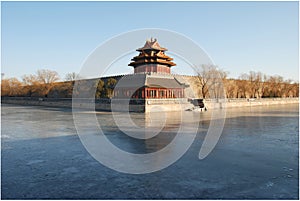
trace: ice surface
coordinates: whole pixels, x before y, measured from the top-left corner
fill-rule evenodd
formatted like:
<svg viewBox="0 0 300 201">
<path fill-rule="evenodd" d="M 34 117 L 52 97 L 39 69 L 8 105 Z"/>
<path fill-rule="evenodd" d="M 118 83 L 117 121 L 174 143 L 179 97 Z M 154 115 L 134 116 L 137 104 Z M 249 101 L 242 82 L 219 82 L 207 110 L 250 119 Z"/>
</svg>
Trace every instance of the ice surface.
<svg viewBox="0 0 300 201">
<path fill-rule="evenodd" d="M 194 142 L 186 154 L 174 164 L 167 168 L 154 173 L 142 175 L 133 175 L 116 172 L 102 165 L 90 156 L 81 143 L 76 133 L 70 109 L 8 105 L 2 104 L 2 133 L 1 137 L 2 143 L 2 180 L 2 199 L 18 198 L 19 199 L 29 198 L 92 199 L 161 198 L 175 198 L 237 199 L 251 198 L 270 199 L 298 199 L 298 146 L 299 120 L 298 105 L 287 105 L 231 109 L 227 110 L 225 126 L 220 140 L 211 154 L 203 160 L 198 160 L 198 154 L 210 122 L 211 112 L 194 114 L 188 113 L 184 114 L 184 123 L 187 127 L 193 119 L 191 115 L 200 115 L 200 128 Z M 111 114 L 107 112 L 97 112 L 98 121 L 109 139 L 117 146 L 127 151 L 135 153 L 145 153 L 154 152 L 167 144 L 173 139 L 181 120 L 170 118 L 163 132 L 151 139 L 144 141 L 130 138 L 118 129 L 112 120 Z M 132 113 L 131 117 L 136 124 L 145 125 L 146 117 L 142 114 Z"/>
</svg>

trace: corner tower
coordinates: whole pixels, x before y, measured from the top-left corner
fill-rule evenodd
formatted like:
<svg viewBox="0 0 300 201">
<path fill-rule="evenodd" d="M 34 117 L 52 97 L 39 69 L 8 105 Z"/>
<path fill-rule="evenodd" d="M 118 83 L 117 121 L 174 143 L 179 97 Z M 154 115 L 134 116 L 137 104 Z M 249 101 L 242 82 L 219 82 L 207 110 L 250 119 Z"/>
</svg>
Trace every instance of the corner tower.
<svg viewBox="0 0 300 201">
<path fill-rule="evenodd" d="M 170 74 L 171 70 L 170 69 L 171 67 L 177 65 L 171 61 L 174 59 L 166 55 L 165 54 L 166 48 L 161 47 L 157 41 L 157 39 L 152 39 L 151 37 L 151 40 L 147 40 L 145 44 L 142 48 L 138 48 L 137 51 L 140 52 L 139 55 L 134 57 L 129 65 L 133 67 L 134 69 L 134 73 L 143 73 L 152 72 L 159 73 Z"/>
</svg>

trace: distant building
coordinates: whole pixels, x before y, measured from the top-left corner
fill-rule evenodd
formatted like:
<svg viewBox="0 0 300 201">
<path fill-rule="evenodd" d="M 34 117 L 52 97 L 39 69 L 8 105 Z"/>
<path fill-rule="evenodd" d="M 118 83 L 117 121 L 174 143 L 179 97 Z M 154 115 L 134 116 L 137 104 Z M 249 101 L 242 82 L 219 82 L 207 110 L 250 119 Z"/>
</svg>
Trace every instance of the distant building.
<svg viewBox="0 0 300 201">
<path fill-rule="evenodd" d="M 182 104 L 187 104 L 190 108 L 190 104 L 185 96 L 185 90 L 189 85 L 185 84 L 183 80 L 180 80 L 171 74 L 171 67 L 176 65 L 173 61 L 173 59 L 165 54 L 166 49 L 160 46 L 156 39 L 146 40 L 145 44 L 142 48 L 138 48 L 139 55 L 134 57 L 129 65 L 134 68 L 134 74 L 124 76 L 114 90 L 114 98 L 130 98 L 133 106 L 137 102 L 133 100 L 141 100 L 137 103 L 142 103 L 146 112 L 153 106 L 161 105 L 167 111 L 180 109 Z"/>
</svg>

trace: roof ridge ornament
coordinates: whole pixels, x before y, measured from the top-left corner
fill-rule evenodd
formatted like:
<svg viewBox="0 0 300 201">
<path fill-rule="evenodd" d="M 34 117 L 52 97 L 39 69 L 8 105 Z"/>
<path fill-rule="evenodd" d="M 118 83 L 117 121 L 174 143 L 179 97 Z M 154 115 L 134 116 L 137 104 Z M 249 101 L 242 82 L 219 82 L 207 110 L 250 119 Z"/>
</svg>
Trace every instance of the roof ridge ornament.
<svg viewBox="0 0 300 201">
<path fill-rule="evenodd" d="M 151 41 L 149 42 L 154 43 L 158 42 L 157 41 L 157 39 L 152 37 L 151 36 Z"/>
<path fill-rule="evenodd" d="M 151 37 L 150 39 L 147 39 L 145 44 L 142 48 L 138 48 L 137 51 L 150 50 L 156 50 L 163 51 L 167 51 L 167 49 L 160 46 L 159 43 L 158 43 L 156 38 Z"/>
</svg>

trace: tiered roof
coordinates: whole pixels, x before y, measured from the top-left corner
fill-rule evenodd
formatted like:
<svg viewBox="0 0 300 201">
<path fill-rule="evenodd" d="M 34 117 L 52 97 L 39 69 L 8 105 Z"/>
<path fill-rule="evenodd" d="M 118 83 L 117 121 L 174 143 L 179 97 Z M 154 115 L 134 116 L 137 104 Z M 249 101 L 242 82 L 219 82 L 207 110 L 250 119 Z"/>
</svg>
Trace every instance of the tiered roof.
<svg viewBox="0 0 300 201">
<path fill-rule="evenodd" d="M 126 75 L 121 79 L 121 83 L 120 88 L 134 88 L 137 86 L 155 87 L 158 88 L 186 88 L 188 85 L 186 83 L 182 83 L 177 79 L 173 76 L 169 75 L 164 75 L 164 76 L 157 74 L 153 73 L 155 74 L 140 74 L 130 75 Z"/>
<path fill-rule="evenodd" d="M 130 66 L 136 67 L 138 66 L 150 64 L 160 64 L 169 67 L 177 65 L 173 62 L 171 61 L 174 59 L 164 54 L 166 53 L 163 52 L 167 51 L 167 49 L 160 46 L 156 39 L 152 39 L 151 37 L 151 40 L 147 40 L 145 44 L 142 48 L 138 48 L 137 51 L 141 52 L 140 53 L 139 55 L 134 57 L 129 65 Z"/>
</svg>

